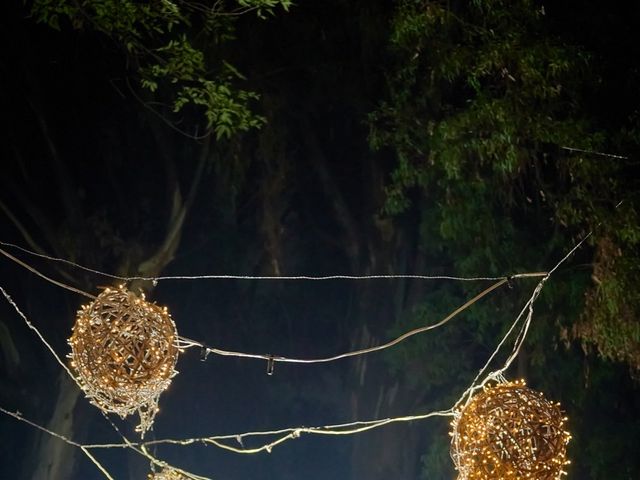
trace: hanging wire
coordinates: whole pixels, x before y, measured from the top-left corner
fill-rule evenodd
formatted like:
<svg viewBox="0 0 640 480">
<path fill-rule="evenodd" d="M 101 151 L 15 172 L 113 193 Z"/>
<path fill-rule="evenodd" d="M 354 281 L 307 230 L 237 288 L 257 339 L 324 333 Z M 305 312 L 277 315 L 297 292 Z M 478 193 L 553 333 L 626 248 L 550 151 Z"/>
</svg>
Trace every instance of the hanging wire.
<svg viewBox="0 0 640 480">
<path fill-rule="evenodd" d="M 469 307 L 485 296 L 513 279 L 522 278 L 543 277 L 548 276 L 548 272 L 533 272 L 517 274 L 507 277 L 499 277 L 498 281 L 478 294 L 437 323 L 414 329 L 401 335 L 395 339 L 381 345 L 347 352 L 328 357 L 311 359 L 292 358 L 270 354 L 258 354 L 226 350 L 209 346 L 201 342 L 181 336 L 177 337 L 177 347 L 182 350 L 198 346 L 203 352 L 203 359 L 207 358 L 208 354 L 212 353 L 217 355 L 266 360 L 268 364 L 268 373 L 273 375 L 273 367 L 275 362 L 286 363 L 309 364 L 327 363 L 346 358 L 372 353 L 390 348 L 415 335 L 441 327 Z M 33 267 L 22 261 L 0 248 L 0 253 L 42 278 L 56 285 L 83 295 L 89 298 L 96 299 L 94 295 L 87 293 L 46 276 Z M 386 276 L 341 276 L 319 277 L 243 277 L 247 279 L 312 279 L 316 280 L 342 278 L 356 279 L 373 278 L 407 278 L 399 275 L 394 277 Z M 52 260 L 62 261 L 83 268 L 73 262 L 54 258 L 33 252 L 29 253 Z M 186 278 L 193 279 L 197 277 L 151 277 L 143 279 L 149 280 Z M 114 277 L 120 280 L 130 280 L 140 279 L 144 277 Z M 223 278 L 219 276 L 206 276 L 201 278 Z M 420 277 L 432 280 L 437 277 Z M 444 277 L 448 279 L 454 279 L 460 277 Z M 482 281 L 492 277 L 482 277 Z M 13 246 L 22 250 L 27 251 L 21 247 Z M 89 270 L 95 273 L 101 273 L 95 270 Z M 4 242 L 0 242 L 3 246 L 7 246 Z"/>
<path fill-rule="evenodd" d="M 617 159 L 629 159 L 629 157 L 620 155 L 601 152 L 589 150 L 582 149 L 574 147 L 561 146 L 560 148 L 567 151 L 574 152 L 589 154 L 600 156 Z"/>
<path fill-rule="evenodd" d="M 148 281 L 153 282 L 171 280 L 235 280 L 310 281 L 347 280 L 407 279 L 430 280 L 473 281 L 496 281 L 506 278 L 506 276 L 488 277 L 464 277 L 440 275 L 402 274 L 356 275 L 304 275 L 282 276 L 215 274 L 193 275 L 161 276 L 150 277 L 142 276 L 119 276 L 91 268 L 69 260 L 38 253 L 17 245 L 0 241 L 0 245 L 18 250 L 29 255 L 47 260 L 66 264 L 73 267 L 108 278 L 125 282 L 136 281 Z M 547 272 L 532 272 L 512 275 L 511 278 L 523 278 L 543 275 Z M 0 249 L 1 253 L 15 261 L 18 260 Z M 26 268 L 33 268 L 17 261 Z M 58 284 L 64 288 L 70 288 L 63 284 Z M 85 295 L 91 295 L 84 292 L 76 292 Z"/>
<path fill-rule="evenodd" d="M 302 433 L 328 435 L 351 435 L 383 426 L 391 423 L 416 421 L 436 416 L 455 416 L 456 409 L 465 399 L 469 400 L 475 391 L 490 380 L 503 378 L 503 373 L 516 357 L 524 341 L 533 316 L 533 306 L 547 280 L 586 240 L 591 234 L 590 232 L 558 262 L 538 283 L 531 296 L 501 341 L 471 384 L 450 409 L 418 415 L 406 416 L 317 427 L 295 427 L 273 431 L 262 431 L 231 435 L 176 440 L 166 439 L 135 443 L 128 441 L 124 435 L 120 434 L 125 441 L 121 444 L 104 444 L 86 445 L 80 444 L 24 418 L 19 412 L 12 412 L 0 407 L 0 412 L 22 421 L 82 450 L 104 475 L 109 480 L 114 480 L 100 463 L 89 453 L 89 449 L 108 448 L 127 448 L 145 456 L 155 465 L 166 467 L 170 465 L 156 458 L 147 451 L 146 446 L 161 444 L 188 445 L 196 443 L 208 444 L 238 453 L 252 454 L 264 451 L 271 452 L 272 448 L 291 439 L 298 438 Z M 483 373 L 515 329 L 526 311 L 528 313 L 517 337 L 511 354 L 500 369 L 491 372 L 479 381 Z M 69 370 L 38 330 L 20 310 L 4 289 L 0 286 L 0 292 L 49 350 L 66 372 L 75 379 Z M 282 435 L 277 439 L 254 448 L 243 448 L 242 438 L 260 437 L 266 435 Z M 451 318 L 488 293 L 509 280 L 503 279 L 475 297 L 451 314 Z M 207 477 L 198 476 L 170 466 L 188 477 L 197 480 L 207 480 Z M 238 441 L 242 448 L 237 448 L 225 442 L 231 439 Z M 407 338 L 416 332 L 412 331 L 389 343 L 397 344 L 402 337 Z M 183 339 L 185 349 L 189 346 L 190 339 Z M 18 263 L 32 271 L 30 267 L 20 262 Z M 120 433 L 114 423 L 110 422 L 119 434 Z M 264 358 L 264 356 L 251 356 L 251 358 Z M 51 280 L 40 274 L 44 279 Z M 445 318 L 440 324 L 449 319 Z M 430 326 L 421 329 L 436 327 Z"/>
<path fill-rule="evenodd" d="M 75 382 L 79 387 L 79 383 L 68 367 L 57 354 L 53 348 L 47 341 L 41 333 L 19 308 L 10 296 L 2 286 L 0 286 L 0 291 L 7 301 L 14 309 L 24 321 L 28 328 L 35 332 L 36 335 L 42 343 L 50 352 L 58 363 Z"/>
<path fill-rule="evenodd" d="M 37 270 L 33 267 L 29 265 L 2 249 L 0 249 L 0 253 L 6 257 L 40 277 L 51 283 L 60 287 L 71 291 L 92 299 L 97 298 L 91 294 L 53 279 L 43 274 Z M 5 243 L 0 242 L 1 245 Z"/>
<path fill-rule="evenodd" d="M 469 388 L 464 392 L 454 407 L 457 411 L 464 402 L 468 403 L 475 392 L 492 380 L 500 379 L 518 355 L 525 340 L 533 317 L 533 306 L 546 282 L 557 269 L 581 247 L 592 234 L 590 231 L 538 282 L 531 296 L 525 304 L 512 324 L 484 365 L 479 371 Z M 511 353 L 504 363 L 502 367 L 488 374 L 480 382 L 480 379 L 487 370 L 489 366 L 513 332 L 523 316 L 527 312 L 525 319 L 515 342 Z"/>
<path fill-rule="evenodd" d="M 200 342 L 183 337 L 179 337 L 179 346 L 182 348 L 199 347 L 204 350 L 204 359 L 210 353 L 219 355 L 267 360 L 271 366 L 275 362 L 305 364 L 310 364 L 325 363 L 384 350 L 390 348 L 415 335 L 443 326 L 459 314 L 482 298 L 501 286 L 507 284 L 509 279 L 504 278 L 481 292 L 438 322 L 434 324 L 417 328 L 405 333 L 390 341 L 380 345 L 348 352 L 328 357 L 310 359 L 294 358 L 279 356 L 260 354 L 251 354 L 240 352 L 222 350 L 214 347 L 210 347 Z"/>
</svg>

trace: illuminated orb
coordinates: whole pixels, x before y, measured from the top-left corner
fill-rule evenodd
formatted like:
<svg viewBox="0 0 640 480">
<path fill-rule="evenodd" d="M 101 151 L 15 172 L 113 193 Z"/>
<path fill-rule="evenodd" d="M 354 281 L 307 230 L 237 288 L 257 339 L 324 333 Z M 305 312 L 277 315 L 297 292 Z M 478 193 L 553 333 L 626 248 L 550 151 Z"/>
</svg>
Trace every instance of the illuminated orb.
<svg viewBox="0 0 640 480">
<path fill-rule="evenodd" d="M 516 480 L 520 479 L 557 480 L 567 473 L 563 469 L 569 462 L 566 458 L 566 447 L 571 437 L 565 429 L 566 418 L 560 408 L 560 404 L 549 402 L 543 394 L 526 387 L 523 380 L 486 387 L 458 412 L 452 424 L 452 434 L 451 456 L 459 473 L 458 480 Z"/>
<path fill-rule="evenodd" d="M 148 480 L 188 480 L 188 477 L 173 469 L 169 468 L 164 468 L 161 472 L 151 473 L 148 476 Z"/>
<path fill-rule="evenodd" d="M 71 364 L 76 373 L 79 384 L 91 402 L 103 411 L 115 413 L 123 418 L 137 412 L 140 418 L 140 425 L 135 429 L 143 434 L 151 427 L 158 408 L 158 397 L 169 385 L 172 377 L 176 374 L 175 368 L 178 352 L 176 345 L 177 331 L 174 323 L 166 308 L 151 303 L 129 291 L 123 285 L 114 289 L 107 288 L 93 301 L 79 310 L 69 343 L 71 347 Z"/>
</svg>

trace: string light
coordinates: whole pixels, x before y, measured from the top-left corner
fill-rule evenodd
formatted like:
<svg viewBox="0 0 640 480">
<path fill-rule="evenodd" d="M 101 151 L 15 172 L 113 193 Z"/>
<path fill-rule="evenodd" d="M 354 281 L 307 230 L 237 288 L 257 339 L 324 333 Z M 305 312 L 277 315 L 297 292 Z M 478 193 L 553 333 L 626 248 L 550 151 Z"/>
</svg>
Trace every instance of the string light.
<svg viewBox="0 0 640 480">
<path fill-rule="evenodd" d="M 107 288 L 93 301 L 79 310 L 69 343 L 71 347 L 71 365 L 77 376 L 78 383 L 92 403 L 105 412 L 112 412 L 124 417 L 137 412 L 141 422 L 135 429 L 143 434 L 152 427 L 154 418 L 158 410 L 158 397 L 169 385 L 174 374 L 178 351 L 176 344 L 177 333 L 175 325 L 167 309 L 146 301 L 143 294 L 140 298 L 121 285 L 115 289 Z"/>
<path fill-rule="evenodd" d="M 458 480 L 519 480 L 523 479 L 548 480 L 557 480 L 567 473 L 563 470 L 569 462 L 566 458 L 566 447 L 571 437 L 565 429 L 566 420 L 559 404 L 548 401 L 543 394 L 527 387 L 523 380 L 484 387 L 482 392 L 473 397 L 462 409 L 456 412 L 452 425 L 451 456 L 459 473 Z"/>
</svg>

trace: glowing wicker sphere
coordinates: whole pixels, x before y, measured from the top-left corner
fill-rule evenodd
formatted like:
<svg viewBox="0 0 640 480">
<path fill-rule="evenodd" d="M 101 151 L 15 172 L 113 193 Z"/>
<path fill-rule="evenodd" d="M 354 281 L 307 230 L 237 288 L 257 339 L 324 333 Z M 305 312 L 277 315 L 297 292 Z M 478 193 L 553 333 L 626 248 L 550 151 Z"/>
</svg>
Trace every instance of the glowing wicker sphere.
<svg viewBox="0 0 640 480">
<path fill-rule="evenodd" d="M 148 480 L 188 480 L 188 477 L 171 468 L 164 468 L 161 472 L 153 473 L 148 474 Z"/>
<path fill-rule="evenodd" d="M 521 479 L 556 480 L 566 473 L 562 470 L 569 462 L 566 458 L 566 447 L 570 437 L 563 427 L 566 421 L 558 403 L 551 403 L 540 393 L 526 387 L 524 381 L 499 384 L 487 387 L 458 412 L 453 423 L 451 454 L 459 474 L 459 480 L 516 480 Z"/>
<path fill-rule="evenodd" d="M 178 351 L 176 345 L 176 327 L 166 308 L 150 303 L 121 286 L 115 289 L 107 288 L 92 302 L 79 310 L 69 343 L 71 347 L 71 364 L 76 373 L 80 385 L 91 402 L 104 411 L 116 413 L 122 417 L 138 412 L 141 420 L 137 430 L 143 433 L 151 427 L 158 408 L 158 397 L 169 385 L 172 377 L 176 374 L 175 367 Z"/>
</svg>

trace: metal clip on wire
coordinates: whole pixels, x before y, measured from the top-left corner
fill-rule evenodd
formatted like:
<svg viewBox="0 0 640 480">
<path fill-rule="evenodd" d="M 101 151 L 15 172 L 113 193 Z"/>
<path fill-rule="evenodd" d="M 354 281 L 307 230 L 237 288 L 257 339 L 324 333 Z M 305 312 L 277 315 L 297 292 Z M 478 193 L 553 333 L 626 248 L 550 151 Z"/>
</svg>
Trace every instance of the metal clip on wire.
<svg viewBox="0 0 640 480">
<path fill-rule="evenodd" d="M 200 360 L 204 362 L 205 361 L 206 361 L 208 356 L 210 352 L 209 349 L 203 346 L 201 348 L 200 356 Z"/>
<path fill-rule="evenodd" d="M 272 374 L 273 376 L 275 365 L 275 360 L 273 355 L 269 355 L 267 361 L 267 375 L 271 376 Z"/>
</svg>

